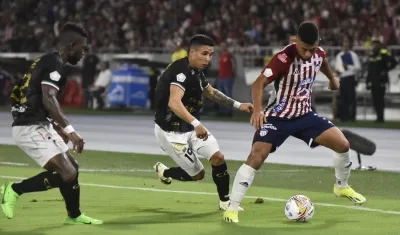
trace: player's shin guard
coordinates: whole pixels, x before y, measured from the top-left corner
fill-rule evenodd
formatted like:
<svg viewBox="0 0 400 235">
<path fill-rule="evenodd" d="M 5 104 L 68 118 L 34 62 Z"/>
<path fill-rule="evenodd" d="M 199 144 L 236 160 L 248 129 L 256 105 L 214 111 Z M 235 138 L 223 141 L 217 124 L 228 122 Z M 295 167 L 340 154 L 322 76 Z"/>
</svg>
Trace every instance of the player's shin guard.
<svg viewBox="0 0 400 235">
<path fill-rule="evenodd" d="M 351 161 L 350 151 L 349 151 L 345 153 L 334 153 L 333 159 L 333 163 L 335 170 L 336 183 L 336 187 L 340 188 L 344 188 L 348 186 L 348 181 L 350 174 L 352 162 Z"/>
<path fill-rule="evenodd" d="M 229 174 L 227 170 L 227 165 L 225 161 L 222 165 L 216 166 L 212 165 L 212 174 L 213 180 L 217 187 L 217 190 L 219 195 L 220 201 L 228 201 L 229 199 L 229 188 L 230 178 Z"/>
<path fill-rule="evenodd" d="M 18 183 L 14 183 L 11 187 L 16 193 L 20 195 L 24 193 L 36 192 L 45 191 L 54 188 L 60 187 L 63 183 L 63 181 L 60 175 L 56 172 L 48 171 L 46 171 L 39 174 L 28 179 L 26 179 Z"/>
<path fill-rule="evenodd" d="M 239 206 L 245 195 L 247 191 L 253 182 L 256 171 L 256 170 L 249 166 L 245 164 L 243 164 L 239 169 L 235 177 L 232 189 L 231 198 L 230 196 L 231 203 L 230 208 L 236 211 L 238 211 Z"/>
<path fill-rule="evenodd" d="M 68 212 L 68 216 L 71 218 L 75 218 L 81 215 L 80 206 L 80 188 L 78 180 L 78 178 L 79 172 L 75 180 L 71 182 L 65 183 L 60 187 L 60 192 L 65 200 L 66 208 Z"/>
<path fill-rule="evenodd" d="M 180 167 L 172 167 L 165 170 L 164 171 L 164 177 L 169 177 L 176 180 L 181 181 L 193 181 L 192 177 L 185 171 Z"/>
</svg>

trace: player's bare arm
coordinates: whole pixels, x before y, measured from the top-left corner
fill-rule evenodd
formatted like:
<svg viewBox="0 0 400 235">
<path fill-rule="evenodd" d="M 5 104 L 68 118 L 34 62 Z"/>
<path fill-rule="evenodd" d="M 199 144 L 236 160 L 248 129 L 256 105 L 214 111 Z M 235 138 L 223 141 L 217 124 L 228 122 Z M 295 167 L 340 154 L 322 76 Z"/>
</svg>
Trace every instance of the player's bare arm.
<svg viewBox="0 0 400 235">
<path fill-rule="evenodd" d="M 69 142 L 68 134 L 62 129 L 64 128 L 61 128 L 58 124 L 53 121 L 51 122 L 55 131 L 59 134 L 66 144 Z"/>
<path fill-rule="evenodd" d="M 262 74 L 260 74 L 256 80 L 252 85 L 251 90 L 253 103 L 254 107 L 254 111 L 250 120 L 250 124 L 254 126 L 256 129 L 260 129 L 266 121 L 266 117 L 264 113 L 262 108 L 263 92 L 264 88 L 270 83 L 268 79 Z"/>
<path fill-rule="evenodd" d="M 204 94 L 207 98 L 216 102 L 223 105 L 229 106 L 233 106 L 238 109 L 242 111 L 251 112 L 253 108 L 253 105 L 249 103 L 241 103 L 227 96 L 220 91 L 214 88 L 210 85 L 209 84 L 205 90 L 204 89 Z"/>
<path fill-rule="evenodd" d="M 332 90 L 338 90 L 340 85 L 338 80 L 335 77 L 331 68 L 330 67 L 328 60 L 325 57 L 324 59 L 321 66 L 321 72 L 326 75 L 330 82 L 329 83 L 329 89 Z"/>
<path fill-rule="evenodd" d="M 196 135 L 198 138 L 206 140 L 208 137 L 208 132 L 206 128 L 186 109 L 182 102 L 182 100 L 185 91 L 180 87 L 176 85 L 171 84 L 170 87 L 170 94 L 169 99 L 168 106 L 174 113 L 176 115 L 180 118 L 186 122 L 191 124 L 195 127 Z"/>
<path fill-rule="evenodd" d="M 84 143 L 83 139 L 78 135 L 69 123 L 62 111 L 57 99 L 57 95 L 58 91 L 56 88 L 46 85 L 42 85 L 42 99 L 45 109 L 49 112 L 50 116 L 58 125 L 62 127 L 64 131 L 68 134 L 68 137 L 72 142 L 77 153 L 81 153 L 83 151 Z"/>
<path fill-rule="evenodd" d="M 62 111 L 58 101 L 57 98 L 58 90 L 50 86 L 46 85 L 42 85 L 42 98 L 43 104 L 53 120 L 59 125 L 64 128 L 69 125 L 69 123 Z"/>
</svg>

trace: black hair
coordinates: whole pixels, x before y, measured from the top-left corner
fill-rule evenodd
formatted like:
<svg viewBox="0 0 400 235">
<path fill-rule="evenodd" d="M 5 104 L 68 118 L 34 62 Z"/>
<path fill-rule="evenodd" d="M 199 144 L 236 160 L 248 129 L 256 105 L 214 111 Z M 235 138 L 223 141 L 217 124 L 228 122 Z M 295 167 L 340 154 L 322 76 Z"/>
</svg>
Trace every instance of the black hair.
<svg viewBox="0 0 400 235">
<path fill-rule="evenodd" d="M 189 52 L 192 47 L 201 46 L 215 46 L 215 44 L 213 40 L 208 36 L 203 34 L 197 34 L 190 39 L 188 47 L 189 50 Z"/>
<path fill-rule="evenodd" d="M 86 38 L 86 40 L 89 36 L 88 31 L 82 27 L 77 24 L 70 22 L 66 22 L 68 23 L 64 24 L 60 32 L 58 39 L 58 43 L 62 45 L 65 45 L 72 42 L 78 41 L 83 38 Z"/>
<path fill-rule="evenodd" d="M 297 36 L 301 39 L 300 40 L 309 45 L 312 45 L 319 40 L 319 31 L 315 23 L 308 21 L 304 21 L 306 22 L 302 22 L 299 27 L 297 32 Z"/>
</svg>

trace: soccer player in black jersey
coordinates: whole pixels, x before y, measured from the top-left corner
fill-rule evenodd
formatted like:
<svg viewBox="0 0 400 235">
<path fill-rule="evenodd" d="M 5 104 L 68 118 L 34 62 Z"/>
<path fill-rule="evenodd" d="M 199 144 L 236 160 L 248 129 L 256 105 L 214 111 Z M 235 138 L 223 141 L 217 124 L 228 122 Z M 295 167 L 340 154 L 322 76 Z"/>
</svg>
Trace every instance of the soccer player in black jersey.
<svg viewBox="0 0 400 235">
<path fill-rule="evenodd" d="M 34 61 L 23 78 L 14 88 L 11 96 L 12 110 L 14 121 L 12 125 L 12 135 L 17 145 L 38 164 L 46 170 L 35 176 L 17 183 L 11 182 L 4 184 L 0 189 L 2 195 L 1 206 L 3 212 L 9 219 L 13 218 L 16 201 L 21 195 L 27 193 L 44 191 L 58 187 L 64 199 L 68 213 L 65 224 L 103 224 L 101 220 L 91 218 L 81 213 L 80 208 L 80 190 L 78 180 L 78 165 L 70 153 L 68 147 L 59 133 L 65 136 L 72 142 L 77 153 L 82 153 L 84 146 L 84 140 L 74 129 L 64 115 L 57 100 L 57 95 L 66 83 L 64 63 L 77 64 L 82 57 L 87 46 L 87 31 L 79 26 L 71 23 L 66 23 L 60 33 L 57 48 L 58 50 L 44 55 Z"/>
<path fill-rule="evenodd" d="M 243 111 L 251 112 L 253 106 L 249 103 L 239 103 L 211 86 L 203 72 L 203 70 L 211 61 L 214 50 L 214 41 L 205 35 L 195 35 L 189 42 L 189 52 L 188 57 L 178 60 L 169 65 L 160 78 L 156 88 L 155 135 L 161 148 L 174 160 L 179 167 L 173 167 L 169 168 L 158 161 L 154 167 L 161 181 L 166 184 L 170 184 L 172 179 L 183 181 L 195 181 L 203 179 L 205 173 L 204 168 L 198 157 L 203 156 L 209 160 L 212 166 L 212 176 L 217 188 L 220 200 L 219 208 L 225 210 L 229 205 L 229 176 L 226 163 L 215 138 L 198 120 L 200 111 L 203 104 L 202 99 L 203 95 L 208 98 L 220 104 L 231 106 Z"/>
</svg>

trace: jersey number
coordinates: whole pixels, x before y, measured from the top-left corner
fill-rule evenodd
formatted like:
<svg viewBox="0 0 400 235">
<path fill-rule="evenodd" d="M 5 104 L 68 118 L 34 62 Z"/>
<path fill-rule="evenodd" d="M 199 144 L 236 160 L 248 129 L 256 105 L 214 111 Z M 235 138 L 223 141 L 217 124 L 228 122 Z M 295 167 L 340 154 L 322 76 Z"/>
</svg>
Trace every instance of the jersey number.
<svg viewBox="0 0 400 235">
<path fill-rule="evenodd" d="M 193 152 L 190 147 L 188 147 L 187 152 L 187 154 L 186 152 L 184 156 L 191 162 L 194 163 L 194 160 L 190 157 L 193 153 Z"/>
<path fill-rule="evenodd" d="M 29 86 L 32 74 L 31 74 L 33 70 L 36 66 L 37 64 L 40 60 L 40 58 L 39 58 L 35 60 L 30 67 L 28 73 L 24 75 L 24 76 L 22 79 L 22 85 L 18 87 L 17 85 L 14 89 L 18 89 L 19 91 L 19 96 L 20 100 L 19 102 L 20 104 L 24 104 L 28 101 L 27 100 L 25 92 L 26 88 Z"/>
</svg>

